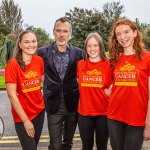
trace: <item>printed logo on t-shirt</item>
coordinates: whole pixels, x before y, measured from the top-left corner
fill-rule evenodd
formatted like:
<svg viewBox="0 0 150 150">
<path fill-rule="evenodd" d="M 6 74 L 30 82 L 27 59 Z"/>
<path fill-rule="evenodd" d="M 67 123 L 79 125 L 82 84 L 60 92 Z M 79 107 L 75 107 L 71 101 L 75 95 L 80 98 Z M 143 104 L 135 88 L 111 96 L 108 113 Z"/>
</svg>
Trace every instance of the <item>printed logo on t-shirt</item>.
<svg viewBox="0 0 150 150">
<path fill-rule="evenodd" d="M 22 89 L 23 93 L 29 92 L 37 90 L 41 89 L 40 88 L 40 82 L 39 78 L 37 74 L 37 72 L 31 71 L 30 71 L 25 75 L 25 79 L 23 79 L 21 80 L 22 84 Z"/>
<path fill-rule="evenodd" d="M 135 71 L 135 66 L 130 64 L 131 63 L 128 63 L 123 66 L 119 68 L 121 69 L 119 70 L 115 70 L 114 74 L 115 78 L 115 85 L 120 86 L 137 86 L 137 81 L 138 73 L 136 69 Z"/>
<path fill-rule="evenodd" d="M 99 88 L 103 87 L 104 79 L 104 75 L 101 73 L 102 72 L 96 69 L 88 71 L 85 73 L 84 72 L 81 79 L 82 81 L 81 82 L 81 86 L 88 87 L 99 87 Z"/>
</svg>

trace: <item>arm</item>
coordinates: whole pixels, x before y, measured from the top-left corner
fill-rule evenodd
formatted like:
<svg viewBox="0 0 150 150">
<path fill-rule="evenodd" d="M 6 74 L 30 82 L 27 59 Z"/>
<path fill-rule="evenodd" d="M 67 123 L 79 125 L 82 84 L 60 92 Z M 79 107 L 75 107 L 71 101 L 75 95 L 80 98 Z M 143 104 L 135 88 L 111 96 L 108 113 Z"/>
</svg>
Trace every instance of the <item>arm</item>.
<svg viewBox="0 0 150 150">
<path fill-rule="evenodd" d="M 109 88 L 105 88 L 104 91 L 107 96 L 110 97 L 110 96 L 112 92 L 112 85 L 113 87 L 112 83 Z"/>
<path fill-rule="evenodd" d="M 6 83 L 6 87 L 9 99 L 12 105 L 16 112 L 19 116 L 23 123 L 26 131 L 29 136 L 34 137 L 34 133 L 35 133 L 33 124 L 32 123 L 28 118 L 25 112 L 22 107 L 22 105 L 21 105 L 16 93 L 16 84 L 12 83 Z"/>
<path fill-rule="evenodd" d="M 147 116 L 145 127 L 144 132 L 144 140 L 146 141 L 150 140 L 150 76 L 148 79 L 148 103 Z"/>
<path fill-rule="evenodd" d="M 44 81 L 44 75 L 42 75 L 41 78 L 42 84 Z"/>
</svg>

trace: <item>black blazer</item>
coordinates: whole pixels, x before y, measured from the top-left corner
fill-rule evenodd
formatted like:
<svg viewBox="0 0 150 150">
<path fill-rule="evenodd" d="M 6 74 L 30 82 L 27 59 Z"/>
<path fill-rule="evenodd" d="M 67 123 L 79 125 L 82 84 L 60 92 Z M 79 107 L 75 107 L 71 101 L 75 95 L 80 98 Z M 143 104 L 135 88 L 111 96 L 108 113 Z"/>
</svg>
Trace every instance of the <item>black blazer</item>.
<svg viewBox="0 0 150 150">
<path fill-rule="evenodd" d="M 45 103 L 46 110 L 48 114 L 52 114 L 57 113 L 58 110 L 60 105 L 62 95 L 64 96 L 64 100 L 68 111 L 71 112 L 76 112 L 77 110 L 79 98 L 79 93 L 77 80 L 76 75 L 76 70 L 78 61 L 82 59 L 82 50 L 78 48 L 71 45 L 69 45 L 70 50 L 69 53 L 69 64 L 63 81 L 61 80 L 57 71 L 54 64 L 53 59 L 53 51 L 56 47 L 54 43 L 52 45 L 46 46 L 38 49 L 38 55 L 42 57 L 44 62 L 44 67 L 45 71 L 44 76 L 44 84 L 43 91 Z"/>
</svg>

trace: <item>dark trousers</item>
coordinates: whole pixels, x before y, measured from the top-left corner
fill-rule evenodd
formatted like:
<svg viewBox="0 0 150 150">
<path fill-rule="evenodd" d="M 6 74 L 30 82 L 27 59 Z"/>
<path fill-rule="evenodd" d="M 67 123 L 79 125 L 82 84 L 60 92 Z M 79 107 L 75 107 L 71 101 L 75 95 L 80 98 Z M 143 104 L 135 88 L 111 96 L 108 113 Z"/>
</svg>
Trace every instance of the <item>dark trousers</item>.
<svg viewBox="0 0 150 150">
<path fill-rule="evenodd" d="M 48 127 L 50 138 L 49 150 L 71 150 L 73 141 L 73 137 L 76 129 L 77 121 L 77 113 L 69 113 L 65 115 L 52 114 L 54 115 L 47 115 L 48 123 Z"/>
<path fill-rule="evenodd" d="M 107 117 L 105 116 L 83 116 L 79 114 L 78 117 L 78 122 L 80 134 L 83 146 L 82 150 L 91 150 L 93 149 L 94 139 L 94 134 L 95 132 L 96 142 L 97 150 L 107 150 L 107 146 L 109 134 L 108 133 Z"/>
<path fill-rule="evenodd" d="M 15 128 L 21 144 L 23 150 L 37 150 L 37 146 L 40 138 L 43 126 L 44 120 L 45 111 L 42 111 L 37 117 L 32 120 L 32 122 L 34 126 L 35 132 L 35 136 L 33 138 L 28 136 L 27 132 L 26 131 L 22 122 L 21 123 L 19 122 L 20 123 L 16 122 L 15 124 Z"/>
<path fill-rule="evenodd" d="M 108 126 L 109 130 L 110 138 L 111 145 L 113 150 L 141 150 L 143 142 L 143 135 L 144 127 L 131 126 L 125 123 L 109 119 L 108 120 Z"/>
</svg>

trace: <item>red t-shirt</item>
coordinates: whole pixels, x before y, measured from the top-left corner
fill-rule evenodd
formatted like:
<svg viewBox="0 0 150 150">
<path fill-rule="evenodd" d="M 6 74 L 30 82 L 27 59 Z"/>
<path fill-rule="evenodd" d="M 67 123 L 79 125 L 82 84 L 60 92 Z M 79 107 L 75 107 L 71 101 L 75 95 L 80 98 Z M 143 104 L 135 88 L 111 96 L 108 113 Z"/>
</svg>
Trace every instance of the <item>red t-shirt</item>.
<svg viewBox="0 0 150 150">
<path fill-rule="evenodd" d="M 120 61 L 115 65 L 114 76 L 114 85 L 112 90 L 112 94 L 110 98 L 110 101 L 108 109 L 108 118 L 120 121 L 120 122 L 124 122 L 130 125 L 135 126 L 144 126 L 145 124 L 146 117 L 148 104 L 148 99 L 149 95 L 148 90 L 148 78 L 150 75 L 150 53 L 146 51 L 143 55 L 141 60 L 136 60 L 134 59 L 135 55 L 131 55 L 127 56 L 123 55 L 120 57 Z"/>
<path fill-rule="evenodd" d="M 88 58 L 86 61 L 82 60 L 78 62 L 77 71 L 78 80 L 79 86 L 80 96 L 78 110 L 79 113 L 84 116 L 90 116 L 107 115 L 107 110 L 109 99 L 107 95 L 105 94 L 104 89 L 109 87 L 111 82 L 111 74 L 109 62 L 108 60 L 104 61 L 94 62 L 90 62 Z"/>
<path fill-rule="evenodd" d="M 41 58 L 38 56 L 33 56 L 30 64 L 26 66 L 26 70 L 24 71 L 23 72 L 15 58 L 11 59 L 8 63 L 5 70 L 5 82 L 8 83 L 15 83 L 17 86 L 17 90 L 16 90 L 18 98 L 21 104 L 29 119 L 29 120 L 33 120 L 44 108 L 44 101 L 42 93 L 40 88 L 41 82 L 41 77 L 44 73 L 44 66 L 42 58 Z M 12 106 L 12 111 L 13 117 L 15 122 L 22 122 L 22 120 L 21 120 L 16 112 Z"/>
</svg>

